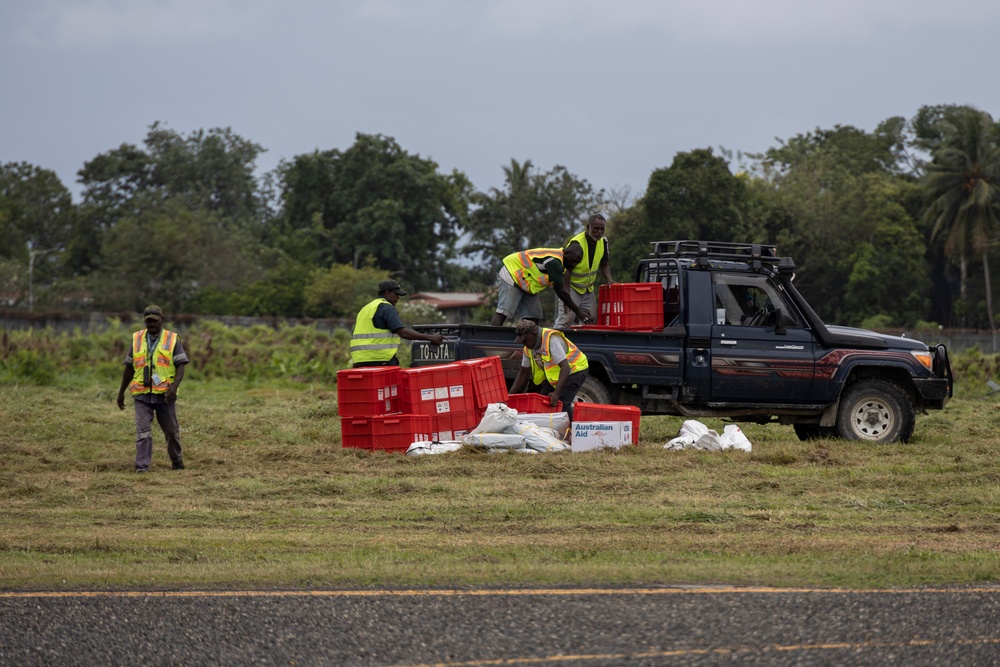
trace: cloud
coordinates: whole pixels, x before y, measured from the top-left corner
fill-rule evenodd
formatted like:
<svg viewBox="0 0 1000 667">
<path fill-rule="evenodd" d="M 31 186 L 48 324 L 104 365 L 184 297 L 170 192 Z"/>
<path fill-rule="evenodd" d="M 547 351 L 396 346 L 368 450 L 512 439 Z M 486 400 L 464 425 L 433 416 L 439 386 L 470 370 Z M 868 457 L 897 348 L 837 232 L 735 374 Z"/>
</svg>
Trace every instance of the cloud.
<svg viewBox="0 0 1000 667">
<path fill-rule="evenodd" d="M 113 46 L 120 45 L 155 45 L 165 43 L 177 44 L 211 35 L 216 37 L 231 34 L 253 17 L 254 13 L 226 0 L 44 0 L 35 5 L 26 14 L 21 25 L 14 30 L 14 39 L 27 46 L 64 48 Z M 247 7 L 260 6 L 261 3 L 248 3 Z"/>
<path fill-rule="evenodd" d="M 656 31 L 671 41 L 705 44 L 755 45 L 759 46 L 870 41 L 916 28 L 947 28 L 966 25 L 972 16 L 977 23 L 1000 20 L 1000 3 L 984 3 L 979 0 L 847 0 L 816 2 L 801 0 L 714 0 L 708 3 L 685 0 L 521 0 L 341 0 L 336 5 L 362 21 L 422 25 L 435 32 L 471 31 L 521 39 L 547 38 L 558 39 L 608 37 L 640 29 Z M 322 4 L 313 7 L 313 13 L 322 13 Z M 301 9 L 303 0 L 288 4 Z"/>
<path fill-rule="evenodd" d="M 839 0 L 835 2 L 807 2 L 800 0 L 715 0 L 711 2 L 691 2 L 684 0 L 623 0 L 613 3 L 602 0 L 491 0 L 488 11 L 489 19 L 499 29 L 522 38 L 562 32 L 593 36 L 643 28 L 656 30 L 671 38 L 685 42 L 741 44 L 785 44 L 868 40 L 887 31 L 897 32 L 916 27 L 939 27 L 959 25 L 974 15 L 979 22 L 1000 17 L 1000 6 L 987 6 L 975 0 L 952 0 L 945 4 L 937 0 Z"/>
<path fill-rule="evenodd" d="M 36 47 L 78 48 L 136 44 L 151 45 L 224 38 L 234 35 L 260 40 L 278 25 L 304 34 L 324 25 L 333 31 L 349 22 L 419 25 L 435 33 L 471 32 L 513 39 L 587 39 L 613 36 L 637 30 L 654 31 L 670 42 L 761 46 L 869 41 L 916 27 L 942 28 L 959 25 L 973 17 L 978 24 L 1000 18 L 1000 3 L 983 3 L 977 0 L 841 0 L 834 2 L 812 2 L 801 0 L 714 0 L 708 3 L 685 0 L 420 0 L 125 0 L 43 0 L 30 4 L 6 31 L 20 43 Z"/>
</svg>

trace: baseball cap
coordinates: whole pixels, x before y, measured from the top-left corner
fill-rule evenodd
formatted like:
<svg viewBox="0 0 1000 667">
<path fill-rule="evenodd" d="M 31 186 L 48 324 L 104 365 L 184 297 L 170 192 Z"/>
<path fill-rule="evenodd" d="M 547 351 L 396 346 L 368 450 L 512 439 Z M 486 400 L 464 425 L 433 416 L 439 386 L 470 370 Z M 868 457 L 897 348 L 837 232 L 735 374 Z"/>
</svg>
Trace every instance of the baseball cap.
<svg viewBox="0 0 1000 667">
<path fill-rule="evenodd" d="M 383 293 L 387 291 L 392 291 L 401 296 L 403 295 L 407 295 L 407 292 L 403 290 L 400 284 L 396 280 L 385 280 L 379 283 L 378 289 L 379 293 Z"/>
<path fill-rule="evenodd" d="M 163 316 L 162 310 L 159 306 L 155 305 L 150 305 L 145 308 L 143 315 L 144 319 L 151 317 L 155 317 L 162 320 Z"/>
<path fill-rule="evenodd" d="M 533 320 L 522 319 L 515 327 L 515 342 L 519 343 L 523 343 L 523 337 L 525 334 L 533 332 L 537 334 L 538 326 Z"/>
</svg>

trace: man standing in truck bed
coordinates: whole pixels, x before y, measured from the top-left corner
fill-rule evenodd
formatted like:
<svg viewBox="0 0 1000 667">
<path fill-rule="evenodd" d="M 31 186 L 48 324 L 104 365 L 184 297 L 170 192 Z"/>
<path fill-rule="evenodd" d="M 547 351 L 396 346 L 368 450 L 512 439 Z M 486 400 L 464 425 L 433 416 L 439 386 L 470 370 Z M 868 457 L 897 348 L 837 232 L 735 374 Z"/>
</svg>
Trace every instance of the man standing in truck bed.
<svg viewBox="0 0 1000 667">
<path fill-rule="evenodd" d="M 539 322 L 543 315 L 541 303 L 538 294 L 551 285 L 562 303 L 585 323 L 592 322 L 592 313 L 577 306 L 573 301 L 566 286 L 564 275 L 578 264 L 584 255 L 582 249 L 577 245 L 566 248 L 536 248 L 510 254 L 504 260 L 497 277 L 499 291 L 498 305 L 490 324 L 496 326 L 502 326 L 506 319 L 520 314 L 523 319 Z"/>
<path fill-rule="evenodd" d="M 599 270 L 607 284 L 613 284 L 609 260 L 608 240 L 605 236 L 606 220 L 601 214 L 593 214 L 588 220 L 585 230 L 572 238 L 566 248 L 578 246 L 582 249 L 582 260 L 568 273 L 569 283 L 569 295 L 577 306 L 597 317 L 597 301 L 595 291 Z M 566 329 L 578 322 L 578 316 L 559 301 L 554 329 Z"/>
</svg>

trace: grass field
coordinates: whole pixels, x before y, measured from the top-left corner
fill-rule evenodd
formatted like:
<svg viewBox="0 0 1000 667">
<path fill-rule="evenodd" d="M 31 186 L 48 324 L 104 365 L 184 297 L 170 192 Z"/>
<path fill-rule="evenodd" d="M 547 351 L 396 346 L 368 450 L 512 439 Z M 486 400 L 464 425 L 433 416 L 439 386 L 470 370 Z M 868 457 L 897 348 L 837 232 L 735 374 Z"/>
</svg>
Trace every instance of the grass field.
<svg viewBox="0 0 1000 667">
<path fill-rule="evenodd" d="M 43 386 L 13 382 L 0 383 L 0 589 L 314 588 L 440 586 L 717 584 L 840 587 L 895 587 L 1000 581 L 1000 407 L 990 398 L 957 398 L 944 410 L 920 417 L 911 443 L 880 446 L 834 440 L 799 442 L 789 426 L 741 424 L 754 452 L 664 451 L 661 446 L 678 432 L 680 418 L 643 417 L 640 444 L 622 451 L 525 455 L 465 451 L 421 458 L 340 448 L 335 386 L 326 382 L 186 380 L 178 406 L 187 470 L 171 471 L 161 433 L 154 428 L 154 463 L 148 475 L 133 474 L 134 430 L 131 400 L 123 413 L 114 404 L 119 375 L 104 370 Z M 723 422 L 704 421 L 721 432 Z"/>
</svg>

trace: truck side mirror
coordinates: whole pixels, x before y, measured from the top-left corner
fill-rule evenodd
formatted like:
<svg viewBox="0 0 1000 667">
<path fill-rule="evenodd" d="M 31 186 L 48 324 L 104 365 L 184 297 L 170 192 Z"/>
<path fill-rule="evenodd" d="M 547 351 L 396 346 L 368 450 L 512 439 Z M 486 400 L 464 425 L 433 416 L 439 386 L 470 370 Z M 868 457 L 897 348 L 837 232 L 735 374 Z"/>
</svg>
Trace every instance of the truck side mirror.
<svg viewBox="0 0 1000 667">
<path fill-rule="evenodd" d="M 775 318 L 775 334 L 780 335 L 786 335 L 786 323 L 783 309 L 779 308 L 776 309 L 774 314 Z"/>
</svg>

